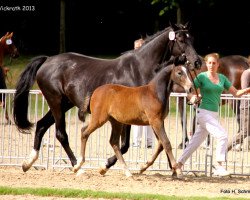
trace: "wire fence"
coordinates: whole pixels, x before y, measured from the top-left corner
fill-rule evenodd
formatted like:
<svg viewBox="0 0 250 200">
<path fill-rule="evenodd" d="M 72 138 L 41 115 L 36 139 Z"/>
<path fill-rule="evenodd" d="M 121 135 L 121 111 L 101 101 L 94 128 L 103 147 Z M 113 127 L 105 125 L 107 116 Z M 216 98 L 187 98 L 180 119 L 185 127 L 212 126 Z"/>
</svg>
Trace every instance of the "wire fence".
<svg viewBox="0 0 250 200">
<path fill-rule="evenodd" d="M 1 108 L 0 115 L 0 166 L 21 166 L 23 161 L 27 159 L 32 149 L 35 132 L 36 123 L 46 114 L 49 108 L 43 96 L 39 90 L 31 90 L 29 98 L 29 107 L 28 118 L 35 124 L 30 134 L 23 134 L 19 132 L 14 124 L 12 116 L 13 107 L 12 103 L 15 90 L 0 90 L 0 94 L 4 94 L 6 103 L 6 108 Z M 173 153 L 176 159 L 180 156 L 183 150 L 178 148 L 179 144 L 184 141 L 185 129 L 187 130 L 189 139 L 193 130 L 193 123 L 195 112 L 194 107 L 186 104 L 186 94 L 180 93 L 172 93 L 170 97 L 170 102 L 169 106 L 170 110 L 169 114 L 165 120 L 165 130 L 171 142 Z M 43 138 L 38 160 L 34 163 L 33 167 L 38 168 L 51 169 L 63 169 L 72 167 L 70 161 L 62 147 L 55 137 L 55 127 L 53 124 L 47 131 Z M 115 154 L 109 143 L 111 128 L 109 122 L 92 133 L 87 143 L 86 158 L 83 168 L 88 168 L 93 169 L 97 168 L 109 158 Z M 206 142 L 197 149 L 185 164 L 184 169 L 185 173 L 212 175 L 213 167 L 213 163 L 215 160 L 215 155 L 216 141 L 212 139 L 211 143 L 207 147 Z M 248 136 L 240 146 L 234 146 L 232 150 L 228 152 L 226 167 L 233 175 L 239 175 L 250 176 L 250 143 Z M 237 115 L 233 111 L 239 102 L 240 98 L 235 98 L 230 95 L 222 95 L 221 99 L 223 106 L 220 107 L 220 122 L 227 131 L 230 139 L 237 134 L 239 126 L 237 122 Z M 146 144 L 146 136 L 142 133 L 142 142 L 140 147 L 130 147 L 124 158 L 130 170 L 136 171 L 139 170 L 141 165 L 146 163 L 153 154 L 157 141 L 154 136 L 153 148 L 149 149 Z M 77 108 L 73 108 L 66 113 L 66 129 L 68 136 L 70 145 L 75 155 L 78 156 L 80 152 L 80 134 L 83 124 L 78 118 L 78 112 Z M 153 164 L 148 170 L 157 171 L 171 171 L 165 152 L 162 152 Z M 182 102 L 185 110 L 183 116 L 185 123 L 183 128 L 179 112 L 179 107 Z M 117 163 L 110 169 L 122 169 L 121 163 Z M 246 96 L 245 100 L 250 102 L 250 97 Z M 130 144 L 132 144 L 133 135 L 131 135 Z M 5 118 L 9 114 L 9 121 Z"/>
</svg>

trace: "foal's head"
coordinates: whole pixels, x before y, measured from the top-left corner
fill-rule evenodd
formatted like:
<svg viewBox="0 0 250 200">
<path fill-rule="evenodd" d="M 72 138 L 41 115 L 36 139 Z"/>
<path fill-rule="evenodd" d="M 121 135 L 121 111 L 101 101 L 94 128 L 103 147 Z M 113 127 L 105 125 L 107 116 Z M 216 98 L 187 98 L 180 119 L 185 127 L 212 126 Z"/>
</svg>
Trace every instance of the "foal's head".
<svg viewBox="0 0 250 200">
<path fill-rule="evenodd" d="M 171 73 L 171 80 L 172 80 L 177 84 L 184 88 L 184 89 L 186 93 L 190 93 L 194 86 L 193 87 L 193 83 L 190 79 L 187 72 L 187 68 L 183 65 L 176 65 L 178 66 L 174 66 Z"/>
<path fill-rule="evenodd" d="M 9 33 L 8 31 L 0 40 L 0 48 L 1 48 L 0 50 L 3 51 L 4 54 L 9 55 L 13 58 L 15 58 L 19 57 L 19 53 L 18 50 L 14 44 L 12 39 L 13 33 L 14 32 Z"/>
</svg>

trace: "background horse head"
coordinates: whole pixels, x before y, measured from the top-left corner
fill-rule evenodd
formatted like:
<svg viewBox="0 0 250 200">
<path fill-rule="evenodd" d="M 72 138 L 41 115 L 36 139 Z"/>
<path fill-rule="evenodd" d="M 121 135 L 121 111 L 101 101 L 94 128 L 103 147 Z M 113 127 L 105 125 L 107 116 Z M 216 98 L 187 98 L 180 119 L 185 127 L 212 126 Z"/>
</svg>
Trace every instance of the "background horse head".
<svg viewBox="0 0 250 200">
<path fill-rule="evenodd" d="M 13 36 L 13 32 L 11 33 L 7 32 L 0 40 L 0 89 L 7 89 L 6 83 L 5 80 L 8 70 L 9 72 L 9 67 L 5 66 L 4 65 L 4 60 L 5 56 L 10 55 L 11 58 L 17 58 L 19 55 L 19 53 L 16 47 L 13 42 L 12 38 Z M 3 107 L 5 108 L 5 95 L 0 94 L 0 101 Z M 6 108 L 5 113 L 5 117 L 8 123 L 9 122 L 10 122 L 8 113 Z"/>
<path fill-rule="evenodd" d="M 183 87 L 185 91 L 190 92 L 193 85 L 192 81 L 189 78 L 186 68 L 182 65 L 178 66 L 171 65 L 162 69 L 147 85 L 136 87 L 130 87 L 114 84 L 108 84 L 98 87 L 92 94 L 90 102 L 90 109 L 91 115 L 89 124 L 82 129 L 81 142 L 81 156 L 74 167 L 73 171 L 77 172 L 85 161 L 85 154 L 86 144 L 90 134 L 107 122 L 110 121 L 112 127 L 110 143 L 117 157 L 122 164 L 124 168 L 125 175 L 129 177 L 132 176 L 125 162 L 121 152 L 119 142 L 121 133 L 123 128 L 123 124 L 136 125 L 151 125 L 158 140 L 158 144 L 157 153 L 164 149 L 170 161 L 171 166 L 176 165 L 176 161 L 173 155 L 171 144 L 164 129 L 164 120 L 169 111 L 168 103 L 170 94 L 172 90 L 173 82 Z M 89 96 L 84 100 L 89 102 Z M 105 168 L 102 172 L 106 172 Z"/>
<path fill-rule="evenodd" d="M 2 67 L 3 61 L 3 57 L 7 55 L 9 55 L 13 58 L 15 58 L 19 57 L 19 52 L 15 45 L 14 44 L 13 39 L 12 41 L 13 33 L 14 32 L 9 33 L 8 31 L 0 40 L 0 60 L 1 58 L 0 63 Z"/>
<path fill-rule="evenodd" d="M 184 55 L 187 60 L 191 63 L 190 68 L 199 67 L 201 62 L 199 57 L 192 44 L 192 40 L 188 31 L 188 26 L 173 25 L 165 29 L 146 39 L 143 45 L 138 49 L 129 51 L 114 59 L 102 59 L 83 55 L 75 53 L 65 53 L 49 57 L 43 56 L 33 59 L 22 73 L 16 87 L 16 92 L 14 98 L 14 109 L 13 111 L 15 123 L 20 131 L 26 132 L 30 130 L 33 124 L 28 119 L 27 113 L 28 107 L 28 97 L 29 91 L 36 79 L 38 85 L 48 103 L 50 110 L 37 124 L 34 142 L 34 148 L 31 154 L 31 158 L 28 162 L 23 164 L 23 170 L 26 171 L 30 168 L 37 158 L 43 136 L 48 128 L 54 123 L 56 123 L 56 136 L 66 152 L 73 166 L 76 164 L 76 159 L 69 145 L 65 124 L 65 112 L 75 106 L 79 108 L 78 116 L 84 123 L 87 109 L 83 109 L 84 102 L 83 98 L 91 94 L 99 86 L 109 83 L 131 86 L 138 86 L 147 84 L 156 74 L 163 62 L 169 61 L 172 56 L 179 56 Z M 122 143 L 121 152 L 126 153 L 129 147 L 130 129 L 130 125 L 124 125 L 122 136 Z M 113 165 L 117 160 L 115 155 L 107 161 L 107 168 Z"/>
</svg>

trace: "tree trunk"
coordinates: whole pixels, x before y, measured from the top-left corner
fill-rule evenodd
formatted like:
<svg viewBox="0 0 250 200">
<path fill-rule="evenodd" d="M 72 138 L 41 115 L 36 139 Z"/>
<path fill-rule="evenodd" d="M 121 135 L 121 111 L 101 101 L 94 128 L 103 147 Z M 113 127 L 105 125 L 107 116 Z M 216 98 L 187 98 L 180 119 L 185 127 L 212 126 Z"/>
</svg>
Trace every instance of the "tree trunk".
<svg viewBox="0 0 250 200">
<path fill-rule="evenodd" d="M 65 0 L 61 0 L 60 3 L 60 53 L 62 53 L 66 51 L 65 42 Z"/>
</svg>

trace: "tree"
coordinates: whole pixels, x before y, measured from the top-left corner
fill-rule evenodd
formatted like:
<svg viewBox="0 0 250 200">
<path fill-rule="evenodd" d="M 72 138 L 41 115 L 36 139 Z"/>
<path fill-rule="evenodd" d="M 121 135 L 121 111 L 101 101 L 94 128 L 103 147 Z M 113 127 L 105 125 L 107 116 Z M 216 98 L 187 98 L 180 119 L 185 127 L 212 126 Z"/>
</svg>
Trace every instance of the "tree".
<svg viewBox="0 0 250 200">
<path fill-rule="evenodd" d="M 153 5 L 160 5 L 160 10 L 159 15 L 162 16 L 171 10 L 176 10 L 176 23 L 184 23 L 186 19 L 185 12 L 186 14 L 187 9 L 191 7 L 192 9 L 192 5 L 202 4 L 210 6 L 213 6 L 215 1 L 216 0 L 187 0 L 152 0 L 151 3 Z"/>
<path fill-rule="evenodd" d="M 62 53 L 66 51 L 65 42 L 65 0 L 61 0 L 60 3 L 60 53 Z"/>
</svg>

